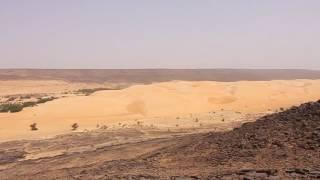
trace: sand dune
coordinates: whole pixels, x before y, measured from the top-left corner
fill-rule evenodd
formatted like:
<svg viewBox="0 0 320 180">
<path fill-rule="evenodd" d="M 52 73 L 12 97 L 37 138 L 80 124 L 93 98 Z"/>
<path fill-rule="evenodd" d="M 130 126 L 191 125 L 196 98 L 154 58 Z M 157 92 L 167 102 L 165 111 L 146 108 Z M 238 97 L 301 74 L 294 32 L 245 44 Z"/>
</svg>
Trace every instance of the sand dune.
<svg viewBox="0 0 320 180">
<path fill-rule="evenodd" d="M 320 80 L 295 80 L 285 81 L 277 80 L 275 81 L 256 81 L 222 82 L 203 81 L 197 82 L 175 81 L 145 85 L 136 85 L 125 89 L 119 90 L 100 91 L 95 93 L 90 96 L 75 96 L 63 98 L 49 102 L 30 108 L 25 108 L 22 112 L 16 113 L 1 113 L 0 116 L 1 125 L 0 130 L 0 140 L 47 137 L 58 134 L 71 132 L 71 123 L 78 123 L 80 126 L 79 130 L 90 129 L 95 129 L 97 125 L 106 125 L 109 127 L 118 128 L 124 126 L 135 125 L 139 121 L 148 125 L 152 125 L 156 127 L 177 127 L 181 128 L 186 127 L 194 127 L 199 126 L 199 122 L 195 121 L 198 117 L 203 124 L 210 124 L 221 123 L 221 119 L 226 118 L 226 122 L 235 121 L 247 114 L 263 113 L 268 111 L 272 111 L 309 101 L 315 100 L 320 98 Z M 39 127 L 39 131 L 29 131 L 29 124 L 36 122 Z M 230 113 L 235 114 L 228 119 Z"/>
</svg>

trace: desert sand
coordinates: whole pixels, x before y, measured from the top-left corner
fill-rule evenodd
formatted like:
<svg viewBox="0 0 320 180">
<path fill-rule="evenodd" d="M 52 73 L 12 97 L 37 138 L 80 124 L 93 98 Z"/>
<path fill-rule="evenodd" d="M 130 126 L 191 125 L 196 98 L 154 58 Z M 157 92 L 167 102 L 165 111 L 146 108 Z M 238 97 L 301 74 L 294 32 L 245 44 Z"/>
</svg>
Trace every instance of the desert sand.
<svg viewBox="0 0 320 180">
<path fill-rule="evenodd" d="M 62 98 L 33 107 L 26 108 L 22 111 L 17 113 L 0 113 L 0 141 L 47 138 L 57 135 L 71 132 L 71 125 L 78 122 L 79 126 L 78 131 L 83 131 L 96 129 L 105 126 L 110 129 L 116 129 L 137 126 L 144 126 L 167 129 L 197 128 L 207 126 L 213 126 L 217 124 L 235 122 L 241 121 L 251 115 L 257 116 L 276 111 L 281 108 L 285 108 L 305 102 L 315 100 L 320 98 L 320 80 L 275 80 L 273 81 L 249 81 L 227 82 L 199 81 L 194 82 L 190 81 L 176 81 L 157 83 L 146 85 L 136 85 L 120 90 L 114 90 L 100 91 L 88 96 L 69 96 Z M 40 81 L 33 85 L 31 81 L 25 81 L 21 86 L 21 81 L 15 83 L 11 82 L 0 82 L 0 89 L 4 89 L 3 94 L 8 93 L 29 93 L 52 92 L 58 93 L 73 89 L 85 87 L 85 84 L 74 84 L 61 81 L 50 81 L 50 83 Z M 37 123 L 39 131 L 30 131 L 29 125 L 33 123 Z M 90 84 L 88 87 L 98 86 L 100 84 Z M 47 84 L 47 86 L 41 86 L 41 84 Z M 30 88 L 26 88 L 29 84 Z"/>
</svg>

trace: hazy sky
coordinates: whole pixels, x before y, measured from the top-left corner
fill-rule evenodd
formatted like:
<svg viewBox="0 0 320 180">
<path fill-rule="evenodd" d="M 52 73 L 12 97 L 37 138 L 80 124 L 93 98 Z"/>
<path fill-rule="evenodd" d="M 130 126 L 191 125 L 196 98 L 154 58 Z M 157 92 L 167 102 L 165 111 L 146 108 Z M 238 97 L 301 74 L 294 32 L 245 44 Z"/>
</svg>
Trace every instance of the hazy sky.
<svg viewBox="0 0 320 180">
<path fill-rule="evenodd" d="M 299 68 L 320 69 L 320 0 L 49 0 L 0 0 L 0 68 Z"/>
</svg>

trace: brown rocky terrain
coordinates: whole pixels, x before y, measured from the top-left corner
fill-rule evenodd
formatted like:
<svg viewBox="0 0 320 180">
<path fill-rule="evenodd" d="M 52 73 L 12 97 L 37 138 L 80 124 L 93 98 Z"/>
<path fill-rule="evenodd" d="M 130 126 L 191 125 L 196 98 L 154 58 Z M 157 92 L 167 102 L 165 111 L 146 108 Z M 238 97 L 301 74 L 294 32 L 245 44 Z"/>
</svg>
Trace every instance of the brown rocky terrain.
<svg viewBox="0 0 320 180">
<path fill-rule="evenodd" d="M 7 179 L 295 179 L 320 179 L 320 101 L 302 104 L 298 107 L 293 107 L 285 111 L 265 116 L 254 122 L 245 123 L 240 127 L 228 132 L 216 132 L 196 134 L 171 133 L 160 136 L 161 132 L 149 130 L 140 131 L 132 130 L 122 134 L 118 132 L 90 132 L 58 137 L 50 140 L 9 142 L 1 144 L 1 149 L 7 149 L 0 152 L 0 179 Z M 153 134 L 155 138 L 143 138 L 146 133 Z M 127 140 L 122 143 L 117 143 L 121 137 Z M 65 146 L 66 150 L 62 151 L 56 148 Z"/>
</svg>

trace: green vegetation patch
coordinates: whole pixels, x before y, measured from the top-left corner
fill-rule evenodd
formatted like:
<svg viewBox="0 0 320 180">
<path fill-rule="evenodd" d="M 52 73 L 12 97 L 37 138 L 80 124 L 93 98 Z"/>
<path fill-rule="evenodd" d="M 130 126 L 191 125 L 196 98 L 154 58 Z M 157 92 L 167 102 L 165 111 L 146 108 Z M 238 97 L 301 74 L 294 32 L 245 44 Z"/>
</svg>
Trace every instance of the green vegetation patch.
<svg viewBox="0 0 320 180">
<path fill-rule="evenodd" d="M 55 99 L 57 98 L 54 97 L 49 97 L 45 98 L 39 98 L 37 102 L 36 100 L 36 104 L 39 104 L 54 100 Z"/>
<path fill-rule="evenodd" d="M 21 111 L 23 109 L 23 105 L 19 104 L 15 104 L 15 103 L 13 104 L 9 103 L 7 104 L 1 104 L 0 107 L 0 112 L 12 112 L 12 113 Z"/>
<path fill-rule="evenodd" d="M 117 88 L 94 88 L 92 89 L 80 89 L 76 91 L 76 93 L 85 94 L 87 96 L 93 94 L 94 92 L 106 90 L 120 90 Z"/>
<path fill-rule="evenodd" d="M 12 113 L 19 112 L 23 110 L 23 108 L 28 107 L 32 107 L 38 105 L 36 104 L 40 104 L 57 99 L 54 97 L 48 97 L 46 98 L 39 98 L 37 101 L 33 102 L 32 101 L 28 102 L 23 102 L 22 104 L 16 103 L 11 103 L 1 104 L 0 107 L 0 113 L 10 112 Z"/>
<path fill-rule="evenodd" d="M 37 105 L 37 102 L 25 102 L 21 104 L 23 105 L 21 106 L 26 107 L 32 107 Z"/>
</svg>

